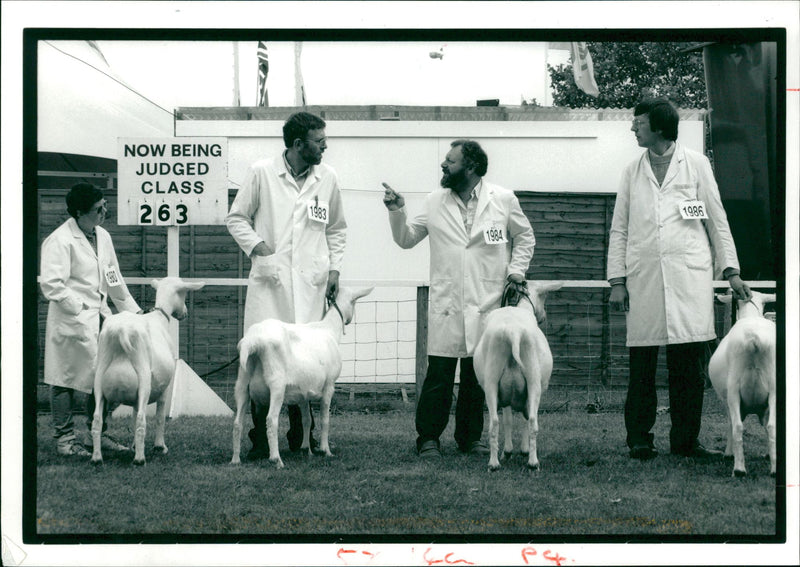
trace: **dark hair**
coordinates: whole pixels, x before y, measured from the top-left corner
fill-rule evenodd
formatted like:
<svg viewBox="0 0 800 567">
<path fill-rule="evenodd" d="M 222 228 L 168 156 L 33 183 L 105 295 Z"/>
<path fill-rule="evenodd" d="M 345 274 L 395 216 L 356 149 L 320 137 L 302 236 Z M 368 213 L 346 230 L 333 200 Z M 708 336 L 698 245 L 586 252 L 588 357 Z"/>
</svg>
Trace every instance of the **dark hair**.
<svg viewBox="0 0 800 567">
<path fill-rule="evenodd" d="M 471 140 L 460 139 L 452 142 L 451 147 L 461 146 L 463 156 L 468 166 L 473 166 L 476 174 L 481 178 L 486 172 L 488 168 L 488 156 L 479 144 L 475 141 Z"/>
<path fill-rule="evenodd" d="M 325 128 L 326 123 L 322 118 L 307 112 L 299 112 L 290 116 L 285 123 L 283 127 L 283 135 L 285 146 L 290 149 L 296 139 L 305 140 L 310 130 L 317 130 Z"/>
<path fill-rule="evenodd" d="M 67 210 L 72 217 L 77 218 L 77 212 L 87 213 L 93 204 L 103 199 L 104 194 L 101 189 L 89 183 L 83 182 L 72 186 L 66 197 Z"/>
<path fill-rule="evenodd" d="M 675 141 L 678 135 L 678 128 L 679 116 L 677 111 L 670 101 L 665 98 L 653 98 L 646 99 L 637 104 L 634 110 L 634 116 L 645 114 L 649 114 L 650 127 L 653 132 L 660 131 L 663 137 L 668 140 Z"/>
</svg>

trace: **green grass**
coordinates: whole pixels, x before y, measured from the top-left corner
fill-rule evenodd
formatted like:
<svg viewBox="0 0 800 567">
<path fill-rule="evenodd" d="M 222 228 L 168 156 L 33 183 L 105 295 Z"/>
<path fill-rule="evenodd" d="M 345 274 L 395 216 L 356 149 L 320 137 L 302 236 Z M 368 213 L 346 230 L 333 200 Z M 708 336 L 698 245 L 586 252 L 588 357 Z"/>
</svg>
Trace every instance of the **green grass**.
<svg viewBox="0 0 800 567">
<path fill-rule="evenodd" d="M 267 461 L 230 466 L 232 419 L 183 417 L 168 421 L 166 436 L 169 453 L 163 457 L 152 454 L 152 428 L 148 430 L 146 467 L 133 467 L 131 455 L 106 455 L 104 465 L 94 468 L 87 459 L 58 457 L 51 438 L 48 416 L 38 417 L 37 526 L 38 534 L 309 534 L 379 534 L 387 536 L 414 534 L 517 536 L 530 535 L 593 535 L 692 536 L 697 535 L 770 536 L 776 532 L 775 480 L 769 476 L 765 431 L 752 416 L 745 422 L 745 451 L 749 477 L 731 478 L 731 461 L 700 462 L 668 455 L 669 415 L 660 415 L 654 430 L 661 455 L 650 462 L 628 459 L 620 412 L 587 413 L 578 409 L 540 414 L 539 456 L 543 470 L 532 473 L 517 453 L 494 474 L 487 470 L 488 457 L 468 456 L 456 452 L 451 423 L 442 438 L 444 458 L 436 465 L 420 461 L 416 455 L 413 404 L 404 409 L 376 413 L 368 411 L 335 411 L 331 419 L 332 459 L 289 454 L 285 439 L 287 416 L 281 420 L 281 453 L 286 467 L 278 471 Z M 725 419 L 717 402 L 708 395 L 701 437 L 706 446 L 722 449 L 725 443 Z M 110 432 L 121 439 L 132 439 L 128 419 L 111 421 Z M 244 437 L 243 457 L 251 444 Z"/>
</svg>

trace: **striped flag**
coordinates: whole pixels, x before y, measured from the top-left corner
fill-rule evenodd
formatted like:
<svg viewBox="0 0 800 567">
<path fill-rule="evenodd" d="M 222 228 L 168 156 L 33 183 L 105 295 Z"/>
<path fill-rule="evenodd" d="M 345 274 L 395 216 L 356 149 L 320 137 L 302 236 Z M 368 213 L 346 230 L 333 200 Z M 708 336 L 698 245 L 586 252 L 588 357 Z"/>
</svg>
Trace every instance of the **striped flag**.
<svg viewBox="0 0 800 567">
<path fill-rule="evenodd" d="M 577 86 L 588 95 L 595 97 L 599 96 L 599 90 L 594 77 L 594 72 L 592 59 L 585 42 L 571 42 L 571 55 L 574 79 Z"/>
<path fill-rule="evenodd" d="M 257 52 L 258 64 L 258 83 L 257 106 L 268 106 L 268 92 L 266 82 L 269 68 L 267 47 L 265 42 L 259 40 Z"/>
</svg>

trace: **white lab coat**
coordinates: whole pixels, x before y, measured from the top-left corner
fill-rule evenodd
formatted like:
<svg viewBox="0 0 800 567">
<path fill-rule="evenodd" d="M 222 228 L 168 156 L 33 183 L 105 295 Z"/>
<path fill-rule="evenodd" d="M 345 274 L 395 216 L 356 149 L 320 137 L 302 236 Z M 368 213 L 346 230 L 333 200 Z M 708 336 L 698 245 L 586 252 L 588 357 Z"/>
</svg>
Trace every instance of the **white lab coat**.
<svg viewBox="0 0 800 567">
<path fill-rule="evenodd" d="M 394 241 L 403 248 L 410 248 L 430 235 L 430 292 L 428 318 L 428 355 L 463 358 L 472 355 L 482 330 L 485 317 L 493 310 L 499 307 L 507 276 L 513 273 L 525 275 L 532 257 L 535 241 L 532 228 L 513 192 L 493 184 L 482 182 L 471 233 L 467 234 L 457 202 L 458 197 L 451 189 L 440 189 L 427 196 L 422 212 L 408 224 L 405 208 L 388 212 Z M 504 227 L 507 243 L 487 244 L 483 232 L 493 227 Z"/>
<path fill-rule="evenodd" d="M 627 346 L 648 346 L 706 341 L 715 338 L 713 301 L 713 278 L 719 279 L 727 267 L 739 269 L 735 246 L 709 161 L 704 155 L 677 144 L 663 183 L 659 186 L 651 167 L 646 151 L 625 169 L 617 196 L 610 233 L 607 276 L 609 280 L 625 277 L 631 307 L 627 313 Z M 703 201 L 708 213 L 708 220 L 686 220 L 680 214 L 678 205 L 688 200 Z"/>
<path fill-rule="evenodd" d="M 110 297 L 119 311 L 139 312 L 140 308 L 129 292 L 122 278 L 111 238 L 107 231 L 99 226 L 95 227 L 97 254 L 73 218 L 69 218 L 44 240 L 41 253 L 40 286 L 44 297 L 49 301 L 46 328 L 44 381 L 48 384 L 70 388 L 90 394 L 93 390 L 100 316 L 107 317 L 112 314 L 106 300 Z M 117 285 L 110 285 L 105 274 L 111 266 L 119 277 Z M 82 309 L 85 303 L 89 309 Z"/>
<path fill-rule="evenodd" d="M 249 274 L 244 316 L 244 332 L 253 324 L 268 318 L 275 318 L 286 322 L 303 323 L 319 320 L 323 314 L 326 283 L 330 269 L 341 271 L 346 237 L 346 226 L 336 172 L 329 165 L 321 164 L 312 167 L 301 190 L 285 166 L 283 155 L 258 161 L 250 169 L 234 200 L 226 219 L 227 228 L 239 246 L 248 256 L 259 242 L 264 242 L 271 253 L 268 257 L 254 256 Z M 317 203 L 328 204 L 328 224 L 309 219 L 308 206 Z"/>
</svg>

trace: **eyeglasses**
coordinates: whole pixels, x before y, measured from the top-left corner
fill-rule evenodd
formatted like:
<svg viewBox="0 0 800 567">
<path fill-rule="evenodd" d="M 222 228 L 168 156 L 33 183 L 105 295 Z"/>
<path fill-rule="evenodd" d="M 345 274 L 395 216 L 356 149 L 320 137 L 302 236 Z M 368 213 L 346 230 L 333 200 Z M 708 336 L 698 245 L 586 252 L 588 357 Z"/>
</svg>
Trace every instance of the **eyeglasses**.
<svg viewBox="0 0 800 567">
<path fill-rule="evenodd" d="M 99 214 L 102 212 L 107 212 L 108 208 L 108 206 L 107 208 L 108 202 L 104 200 L 101 204 L 96 207 L 92 208 L 90 212 L 95 212 L 93 213 Z"/>
<path fill-rule="evenodd" d="M 304 141 L 308 142 L 312 142 L 317 145 L 326 145 L 327 141 L 327 137 L 323 137 L 318 140 L 307 139 Z"/>
</svg>

